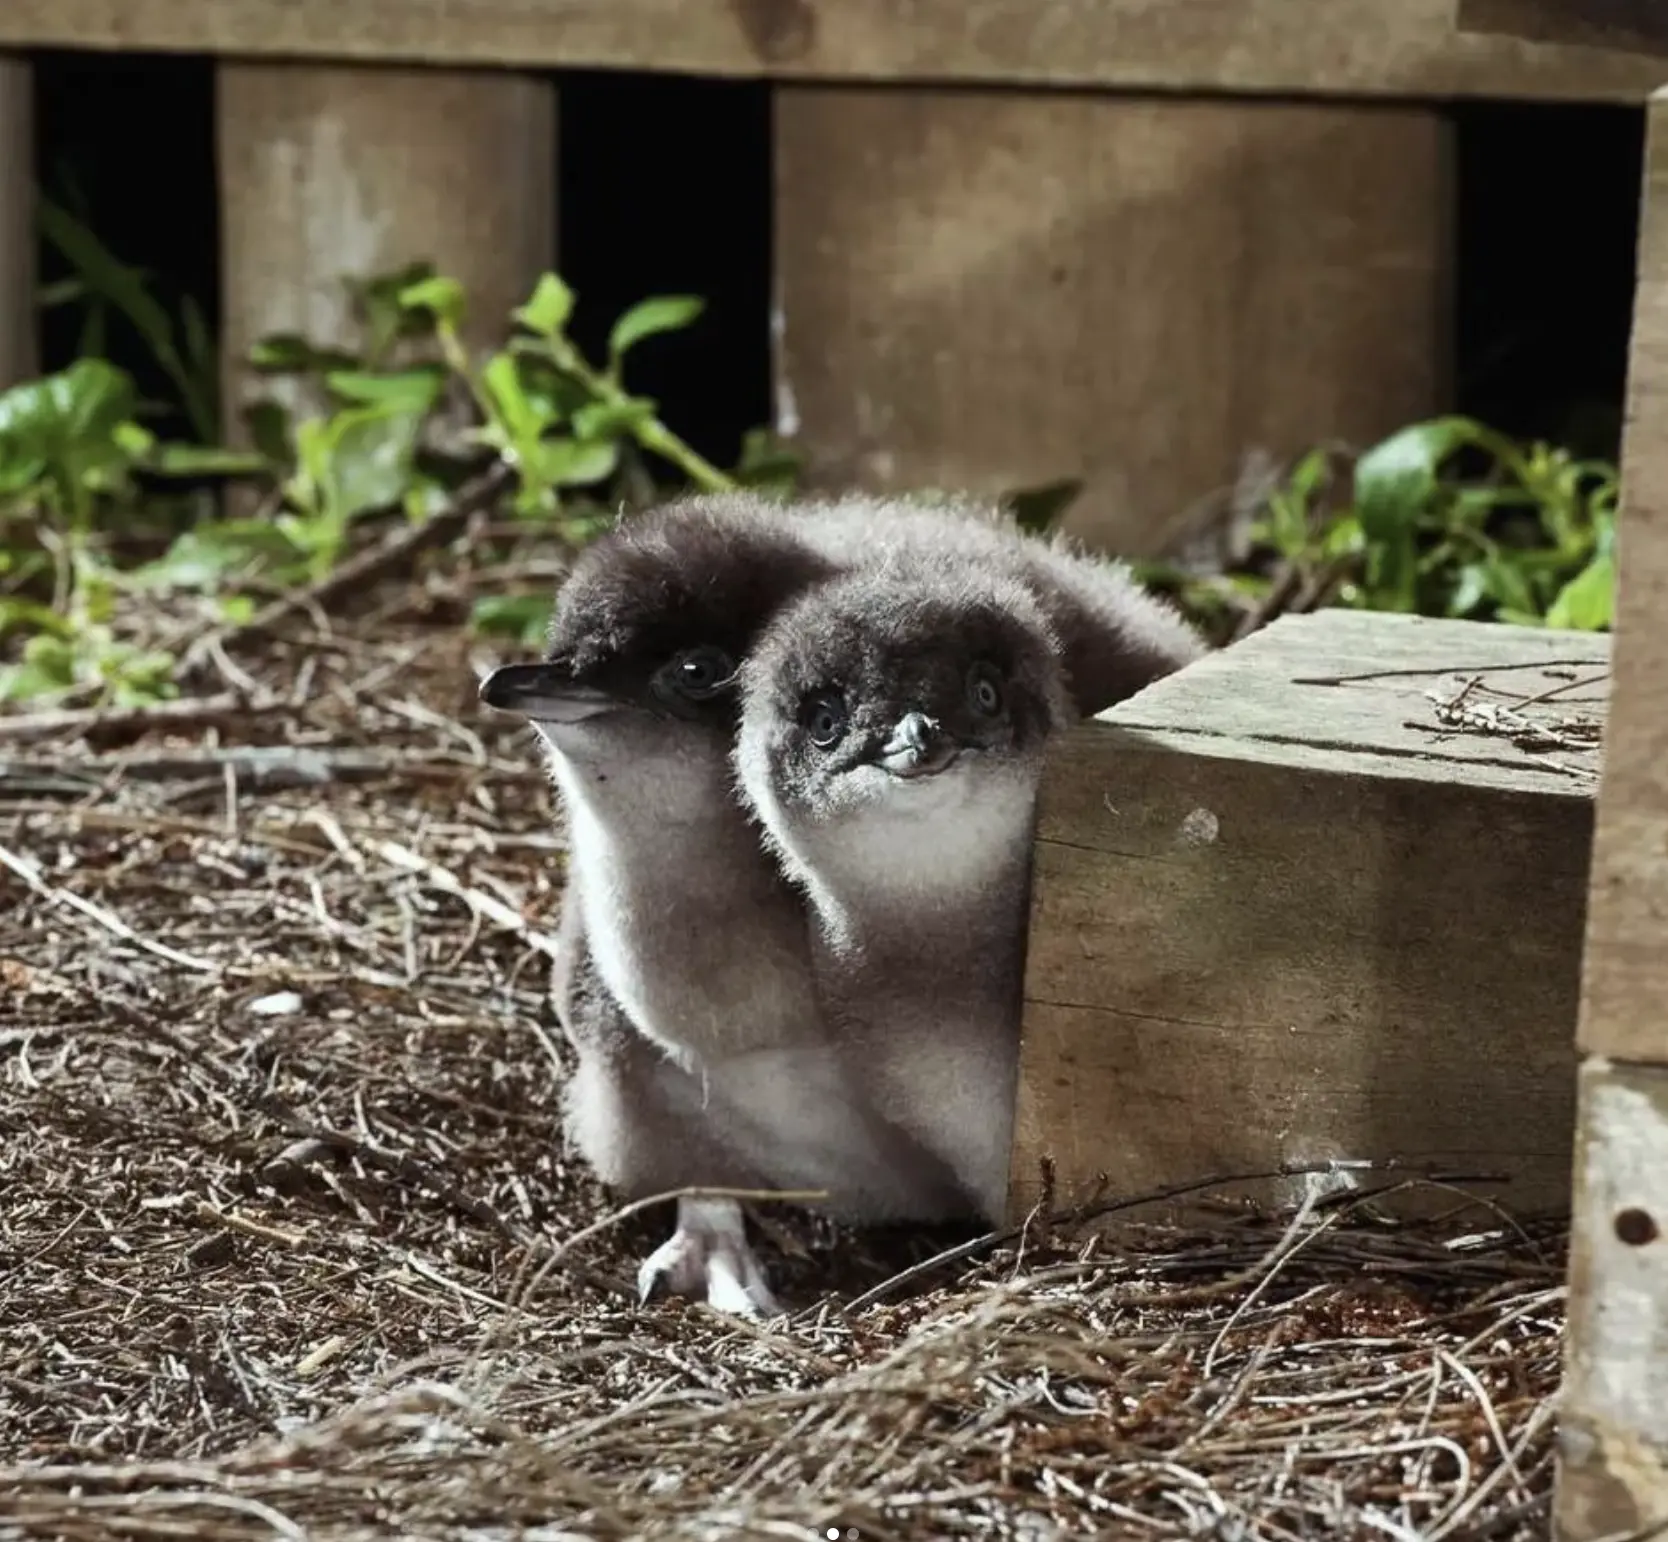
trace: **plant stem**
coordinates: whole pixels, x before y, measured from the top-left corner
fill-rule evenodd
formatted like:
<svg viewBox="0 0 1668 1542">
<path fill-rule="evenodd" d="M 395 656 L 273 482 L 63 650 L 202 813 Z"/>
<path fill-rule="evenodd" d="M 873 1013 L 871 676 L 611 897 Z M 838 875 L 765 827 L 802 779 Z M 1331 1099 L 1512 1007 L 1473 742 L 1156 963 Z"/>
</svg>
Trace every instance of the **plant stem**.
<svg viewBox="0 0 1668 1542">
<path fill-rule="evenodd" d="M 633 426 L 633 434 L 641 447 L 666 459 L 708 491 L 733 491 L 736 485 L 732 478 L 709 462 L 656 418 Z M 550 342 L 552 356 L 558 366 L 567 371 L 598 398 L 611 406 L 623 406 L 631 400 L 629 393 L 607 375 L 593 368 L 566 339 L 552 338 Z"/>
</svg>

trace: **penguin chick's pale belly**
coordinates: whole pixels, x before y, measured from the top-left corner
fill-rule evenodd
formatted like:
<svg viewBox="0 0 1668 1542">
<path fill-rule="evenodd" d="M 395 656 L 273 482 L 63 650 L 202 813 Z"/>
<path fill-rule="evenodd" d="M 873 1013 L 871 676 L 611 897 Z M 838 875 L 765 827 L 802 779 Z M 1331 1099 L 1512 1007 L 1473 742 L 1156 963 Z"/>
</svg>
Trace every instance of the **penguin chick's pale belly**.
<svg viewBox="0 0 1668 1542">
<path fill-rule="evenodd" d="M 941 558 L 891 560 L 811 589 L 778 615 L 743 668 L 743 718 L 735 756 L 741 785 L 780 859 L 812 903 L 817 985 L 881 1111 L 948 1162 L 988 1218 L 1004 1209 L 1012 1122 L 1031 839 L 1044 744 L 1072 715 L 1056 636 L 1029 590 L 1009 572 Z"/>
<path fill-rule="evenodd" d="M 948 1170 L 926 1150 L 886 1124 L 829 1034 L 815 987 L 804 904 L 759 849 L 758 838 L 734 802 L 710 804 L 713 817 L 656 824 L 652 784 L 662 776 L 700 774 L 684 760 L 674 769 L 634 764 L 599 786 L 575 766 L 557 762 L 569 820 L 570 871 L 597 974 L 663 1056 L 653 1068 L 654 1102 L 686 1126 L 700 1125 L 736 1167 L 752 1172 L 757 1187 L 826 1190 L 828 1211 L 850 1220 L 936 1219 L 966 1205 Z M 596 1120 L 592 1140 L 603 1139 L 607 1120 Z M 595 808 L 596 793 L 606 792 L 609 807 Z"/>
<path fill-rule="evenodd" d="M 960 776 L 954 767 L 927 785 L 904 788 L 886 815 L 857 823 L 849 841 L 805 842 L 799 856 L 817 875 L 811 885 L 818 924 L 814 953 L 816 976 L 827 1010 L 845 1024 L 845 1041 L 883 1117 L 915 1135 L 957 1173 L 984 1218 L 995 1222 L 1005 1212 L 1018 1062 L 1018 1025 L 1026 921 L 1033 797 L 1026 782 L 981 776 L 973 765 Z M 916 800 L 939 805 L 937 820 L 913 808 Z"/>
</svg>

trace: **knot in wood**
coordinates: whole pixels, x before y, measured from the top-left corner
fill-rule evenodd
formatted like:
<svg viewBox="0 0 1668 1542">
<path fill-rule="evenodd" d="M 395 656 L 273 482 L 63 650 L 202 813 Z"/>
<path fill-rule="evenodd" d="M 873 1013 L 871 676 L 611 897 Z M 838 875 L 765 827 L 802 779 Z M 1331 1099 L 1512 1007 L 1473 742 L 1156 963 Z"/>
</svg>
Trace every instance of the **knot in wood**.
<svg viewBox="0 0 1668 1542">
<path fill-rule="evenodd" d="M 816 32 L 816 15 L 807 0 L 730 0 L 738 21 L 750 47 L 761 62 L 770 65 L 785 65 L 803 59 L 814 45 Z"/>
</svg>

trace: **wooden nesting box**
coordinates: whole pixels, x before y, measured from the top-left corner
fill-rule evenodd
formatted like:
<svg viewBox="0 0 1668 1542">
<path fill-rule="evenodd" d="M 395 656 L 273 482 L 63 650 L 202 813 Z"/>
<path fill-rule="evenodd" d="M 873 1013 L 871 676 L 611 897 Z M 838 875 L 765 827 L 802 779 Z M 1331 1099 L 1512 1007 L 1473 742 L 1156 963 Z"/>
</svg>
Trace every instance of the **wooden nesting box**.
<svg viewBox="0 0 1668 1542">
<path fill-rule="evenodd" d="M 1388 1163 L 1506 1177 L 1493 1191 L 1528 1210 L 1563 1204 L 1569 1195 L 1578 989 L 1608 639 L 1599 635 L 1337 611 L 1281 620 L 1076 729 L 1064 739 L 1045 778 L 1038 828 L 1011 1200 L 1016 1220 L 1040 1198 L 1044 1161 L 1052 1162 L 1058 1203 L 1082 1201 L 1103 1184 L 1119 1194 L 1334 1161 Z M 1306 1177 L 1254 1185 L 1265 1198 L 1292 1198 Z"/>
</svg>

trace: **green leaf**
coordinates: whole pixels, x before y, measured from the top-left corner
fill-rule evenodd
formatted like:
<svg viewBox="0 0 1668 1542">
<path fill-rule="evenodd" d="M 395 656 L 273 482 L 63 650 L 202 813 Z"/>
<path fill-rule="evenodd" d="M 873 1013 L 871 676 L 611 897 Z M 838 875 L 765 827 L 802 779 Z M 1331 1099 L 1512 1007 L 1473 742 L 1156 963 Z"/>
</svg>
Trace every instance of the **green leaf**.
<svg viewBox="0 0 1668 1542">
<path fill-rule="evenodd" d="M 383 373 L 345 370 L 326 374 L 326 385 L 340 398 L 351 403 L 382 406 L 394 410 L 426 414 L 434 409 L 445 389 L 447 380 L 445 371 L 438 365 L 425 365 L 399 371 Z"/>
<path fill-rule="evenodd" d="M 552 598 L 541 595 L 483 596 L 474 603 L 471 613 L 471 626 L 477 633 L 510 637 L 525 645 L 541 643 L 547 633 L 552 609 Z"/>
<path fill-rule="evenodd" d="M 374 366 L 399 338 L 432 334 L 434 322 L 432 311 L 407 307 L 403 299 L 405 291 L 434 277 L 434 266 L 426 261 L 414 261 L 394 270 L 361 280 L 349 280 L 347 285 L 365 322 L 366 333 L 365 360 Z"/>
<path fill-rule="evenodd" d="M 455 279 L 436 275 L 403 288 L 399 294 L 400 305 L 407 310 L 426 311 L 432 313 L 441 324 L 454 329 L 462 323 L 465 306 L 465 295 L 462 287 Z"/>
<path fill-rule="evenodd" d="M 247 452 L 177 443 L 165 443 L 156 446 L 146 465 L 147 470 L 159 475 L 187 478 L 214 476 L 244 476 L 261 474 L 271 469 L 268 458 L 256 452 Z"/>
<path fill-rule="evenodd" d="M 1502 609 L 1539 616 L 1541 610 L 1520 566 L 1505 552 L 1487 560 L 1483 565 L 1488 593 Z"/>
<path fill-rule="evenodd" d="M 46 310 L 83 300 L 91 293 L 84 281 L 76 277 L 69 277 L 50 284 L 43 284 L 37 287 L 35 299 L 37 307 Z"/>
<path fill-rule="evenodd" d="M 1297 462 L 1287 478 L 1287 487 L 1305 505 L 1309 504 L 1326 484 L 1330 467 L 1330 457 L 1323 446 L 1310 451 Z"/>
<path fill-rule="evenodd" d="M 289 412 L 275 401 L 260 401 L 243 408 L 243 417 L 256 451 L 270 463 L 276 466 L 288 466 L 294 462 L 296 453 L 292 438 Z"/>
<path fill-rule="evenodd" d="M 657 403 L 649 399 L 632 397 L 619 401 L 599 401 L 580 407 L 572 415 L 572 427 L 577 438 L 591 440 L 629 433 L 655 416 Z"/>
<path fill-rule="evenodd" d="M 345 521 L 370 511 L 399 504 L 412 475 L 412 464 L 422 427 L 421 414 L 366 408 L 343 412 L 329 421 L 322 446 L 325 473 L 319 479 L 327 493 L 328 506 L 334 518 Z"/>
<path fill-rule="evenodd" d="M 732 476 L 739 485 L 788 497 L 798 486 L 803 470 L 802 459 L 792 445 L 767 426 L 750 429 L 743 436 L 740 455 Z"/>
<path fill-rule="evenodd" d="M 361 361 L 353 354 L 340 349 L 316 347 L 299 334 L 280 333 L 270 335 L 253 344 L 249 353 L 249 361 L 253 367 L 265 373 L 291 373 L 320 374 L 357 368 Z"/>
<path fill-rule="evenodd" d="M 214 590 L 227 582 L 264 571 L 280 572 L 294 564 L 298 552 L 277 525 L 261 519 L 202 522 L 178 535 L 163 556 L 132 571 L 123 577 L 124 587 L 139 590 Z"/>
<path fill-rule="evenodd" d="M 1477 425 L 1464 418 L 1444 418 L 1411 426 L 1393 435 L 1362 455 L 1354 466 L 1355 510 L 1367 542 L 1367 585 L 1378 608 L 1407 612 L 1417 609 L 1417 529 L 1438 498 L 1438 468 L 1450 454 L 1477 441 Z"/>
<path fill-rule="evenodd" d="M 663 296 L 645 299 L 621 315 L 611 330 L 608 346 L 611 361 L 617 365 L 629 349 L 649 336 L 687 327 L 703 313 L 705 302 L 698 297 L 686 296 Z"/>
<path fill-rule="evenodd" d="M 89 290 L 121 313 L 138 333 L 178 391 L 195 433 L 207 443 L 217 436 L 213 380 L 188 369 L 176 344 L 172 321 L 147 288 L 145 273 L 116 259 L 86 225 L 53 200 L 41 196 L 37 201 L 37 214 L 43 235 L 70 263 Z"/>
<path fill-rule="evenodd" d="M 1488 574 L 1483 563 L 1471 562 L 1460 568 L 1458 579 L 1446 605 L 1446 613 L 1453 618 L 1465 618 L 1470 616 L 1485 602 L 1489 594 Z"/>
<path fill-rule="evenodd" d="M 512 450 L 524 466 L 531 466 L 538 458 L 538 442 L 547 422 L 545 415 L 525 391 L 516 359 L 511 354 L 501 353 L 491 358 L 482 370 L 481 381 L 494 424 L 500 432 L 502 442 L 500 448 Z"/>
<path fill-rule="evenodd" d="M 0 670 L 0 700 L 19 701 L 37 700 L 62 695 L 75 684 L 73 672 L 64 672 L 52 667 L 26 661 Z"/>
<path fill-rule="evenodd" d="M 546 338 L 553 337 L 562 331 L 572 313 L 575 297 L 573 293 L 560 277 L 553 273 L 546 273 L 540 278 L 532 296 L 526 304 L 514 312 L 516 319 L 531 330 Z"/>
<path fill-rule="evenodd" d="M 1021 529 L 1038 534 L 1045 533 L 1055 526 L 1070 506 L 1080 495 L 1085 485 L 1083 479 L 1066 479 L 1035 487 L 1010 490 L 1002 495 L 1001 501 L 1008 509 Z"/>
<path fill-rule="evenodd" d="M 122 371 L 100 359 L 81 359 L 64 371 L 13 388 L 0 395 L 0 437 L 46 454 L 82 441 L 111 441 L 118 426 L 131 419 L 138 399 L 130 378 Z"/>
<path fill-rule="evenodd" d="M 1613 625 L 1616 581 L 1614 558 L 1608 550 L 1598 555 L 1560 590 L 1547 612 L 1546 623 L 1549 627 L 1593 631 L 1607 630 Z"/>
<path fill-rule="evenodd" d="M 120 488 L 136 460 L 131 421 L 137 395 L 127 374 L 100 359 L 82 359 L 63 372 L 15 387 L 0 396 L 0 468 L 0 483 L 17 491 L 21 467 L 38 467 L 33 476 L 47 479 L 61 507 L 78 526 L 90 520 L 95 495 Z"/>
<path fill-rule="evenodd" d="M 69 621 L 48 606 L 21 597 L 11 596 L 0 599 L 0 632 L 22 628 L 67 640 L 73 636 L 73 627 Z"/>
<path fill-rule="evenodd" d="M 538 477 L 549 484 L 557 487 L 584 486 L 602 482 L 612 474 L 619 462 L 619 446 L 617 441 L 599 441 L 581 442 L 568 439 L 556 439 L 539 444 L 536 460 Z"/>
</svg>

